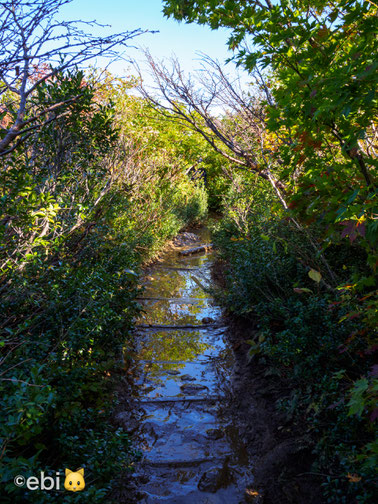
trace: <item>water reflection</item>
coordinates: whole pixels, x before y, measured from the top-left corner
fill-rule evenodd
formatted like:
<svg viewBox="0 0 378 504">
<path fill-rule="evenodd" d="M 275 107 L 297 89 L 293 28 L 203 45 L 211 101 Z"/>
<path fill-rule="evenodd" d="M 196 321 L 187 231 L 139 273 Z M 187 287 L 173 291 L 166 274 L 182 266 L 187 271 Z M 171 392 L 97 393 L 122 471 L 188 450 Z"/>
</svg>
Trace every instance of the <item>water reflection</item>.
<svg viewBox="0 0 378 504">
<path fill-rule="evenodd" d="M 184 297 L 205 299 L 207 296 L 205 292 L 196 284 L 192 277 L 194 273 L 190 271 L 166 270 L 160 269 L 155 271 L 153 277 L 148 277 L 147 281 L 142 285 L 145 287 L 143 297 L 170 298 L 175 298 Z"/>
<path fill-rule="evenodd" d="M 195 331 L 179 330 L 177 331 L 162 331 L 150 332 L 146 335 L 141 335 L 139 345 L 138 359 L 144 360 L 165 361 L 189 361 L 195 359 L 198 355 L 203 353 L 212 349 L 211 343 L 204 341 L 201 337 L 201 331 Z"/>
<path fill-rule="evenodd" d="M 144 480 L 139 485 L 141 496 L 139 502 L 143 504 L 157 504 L 163 501 L 167 504 L 238 504 L 243 500 L 245 486 L 249 479 L 246 453 L 237 430 L 225 413 L 230 387 L 229 377 L 233 366 L 233 355 L 225 339 L 220 309 L 214 305 L 211 297 L 199 284 L 209 284 L 212 253 L 195 256 L 181 256 L 176 252 L 168 252 L 146 275 L 141 303 L 143 311 L 137 321 L 138 329 L 136 353 L 133 372 L 135 376 L 136 392 L 144 413 L 139 431 L 140 445 L 144 452 L 143 462 L 138 469 Z M 198 486 L 207 471 L 219 471 L 221 479 L 210 492 Z M 198 231 L 205 243 L 209 241 L 208 230 Z"/>
<path fill-rule="evenodd" d="M 155 299 L 140 301 L 144 311 L 139 318 L 137 323 L 153 324 L 182 325 L 186 325 L 201 324 L 204 318 L 210 318 L 214 320 L 219 316 L 219 308 L 210 305 L 210 301 L 206 298 L 202 299 L 192 300 L 188 303 L 184 302 L 179 303 L 181 298 L 170 300 L 163 300 Z"/>
</svg>

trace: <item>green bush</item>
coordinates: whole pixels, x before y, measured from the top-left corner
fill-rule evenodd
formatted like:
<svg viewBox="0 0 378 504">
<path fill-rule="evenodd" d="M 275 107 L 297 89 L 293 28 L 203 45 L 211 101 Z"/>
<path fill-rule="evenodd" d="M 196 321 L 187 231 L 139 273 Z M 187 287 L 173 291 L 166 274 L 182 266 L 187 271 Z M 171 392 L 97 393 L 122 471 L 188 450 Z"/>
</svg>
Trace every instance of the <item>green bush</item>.
<svg viewBox="0 0 378 504">
<path fill-rule="evenodd" d="M 116 219 L 93 229 L 78 257 L 69 256 L 55 265 L 38 263 L 24 269 L 23 274 L 12 277 L 12 291 L 1 301 L 1 310 L 5 318 L 15 318 L 18 322 L 9 327 L 3 342 L 3 348 L 9 348 L 8 368 L 13 368 L 7 376 L 11 381 L 0 381 L 2 418 L 1 425 L 1 436 L 5 453 L 2 460 L 2 477 L 10 501 L 55 502 L 51 492 L 26 492 L 13 484 L 14 474 L 34 475 L 43 470 L 84 466 L 89 480 L 93 482 L 81 498 L 83 502 L 91 496 L 92 502 L 101 502 L 103 494 L 119 471 L 129 468 L 134 456 L 127 436 L 109 425 L 109 416 L 114 404 L 112 381 L 107 375 L 117 370 L 124 346 L 131 337 L 132 321 L 137 312 L 137 269 L 142 261 L 153 256 L 166 241 L 177 233 L 190 220 L 202 219 L 206 212 L 204 191 L 185 184 L 190 194 L 181 193 L 183 187 L 175 188 L 174 205 L 169 194 L 154 208 L 159 212 L 155 227 L 151 225 L 141 234 L 135 214 L 148 220 L 148 208 L 128 205 L 124 198 L 118 198 L 118 206 L 113 206 L 107 217 Z M 182 216 L 186 203 L 188 207 L 186 215 Z"/>
<path fill-rule="evenodd" d="M 259 355 L 288 385 L 290 393 L 277 404 L 301 430 L 305 429 L 314 441 L 316 460 L 312 471 L 328 475 L 323 484 L 325 500 L 331 503 L 372 502 L 374 491 L 374 477 L 378 450 L 373 438 L 376 432 L 376 417 L 375 400 L 377 389 L 376 369 L 373 365 L 373 334 L 362 324 L 358 302 L 346 292 L 340 294 L 328 284 L 327 269 L 310 241 L 316 239 L 321 231 L 314 226 L 304 232 L 295 227 L 286 219 L 276 215 L 269 192 L 258 186 L 249 184 L 248 179 L 241 184 L 242 190 L 231 190 L 224 201 L 225 217 L 214 227 L 214 240 L 224 265 L 225 286 L 218 296 L 228 310 L 240 316 L 257 321 L 258 329 L 256 337 L 250 341 L 250 358 Z M 346 243 L 326 249 L 324 257 L 329 267 L 346 282 L 352 273 L 361 274 L 366 266 L 363 261 L 364 251 Z M 309 277 L 311 269 L 322 272 L 320 283 Z M 369 287 L 364 294 L 369 296 Z"/>
<path fill-rule="evenodd" d="M 42 471 L 54 475 L 57 470 L 85 468 L 86 491 L 74 496 L 78 502 L 103 502 L 119 472 L 129 471 L 136 456 L 127 434 L 111 425 L 109 418 L 116 405 L 115 386 L 124 370 L 123 356 L 130 346 L 134 319 L 140 309 L 136 301 L 141 264 L 155 256 L 168 240 L 189 224 L 201 221 L 207 214 L 207 191 L 188 180 L 184 169 L 172 171 L 169 166 L 173 158 L 147 153 L 144 158 L 130 154 L 130 142 L 134 134 L 132 122 L 127 120 L 121 129 L 114 124 L 115 111 L 112 103 L 98 103 L 96 86 L 84 83 L 82 72 L 59 76 L 37 89 L 35 100 L 67 100 L 70 95 L 80 94 L 81 99 L 69 105 L 66 114 L 40 131 L 8 156 L 2 158 L 0 212 L 1 260 L 0 343 L 3 368 L 0 375 L 0 425 L 2 502 L 69 502 L 73 497 L 65 492 L 39 492 L 17 487 L 13 482 L 15 475 L 36 476 Z M 122 134 L 127 136 L 129 144 L 123 145 Z"/>
</svg>

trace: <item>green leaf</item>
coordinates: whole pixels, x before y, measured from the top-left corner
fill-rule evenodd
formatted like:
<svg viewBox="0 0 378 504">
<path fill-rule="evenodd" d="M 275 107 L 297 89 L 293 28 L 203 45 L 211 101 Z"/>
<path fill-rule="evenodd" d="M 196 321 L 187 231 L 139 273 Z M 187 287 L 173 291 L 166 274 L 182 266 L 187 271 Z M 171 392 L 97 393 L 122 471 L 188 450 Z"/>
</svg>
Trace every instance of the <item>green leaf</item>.
<svg viewBox="0 0 378 504">
<path fill-rule="evenodd" d="M 137 277 L 139 275 L 136 272 L 130 269 L 125 269 L 124 272 L 126 275 L 131 276 Z"/>
<path fill-rule="evenodd" d="M 318 283 L 321 281 L 322 277 L 320 273 L 320 272 L 317 271 L 313 269 L 312 269 L 308 272 L 308 276 L 313 280 Z"/>
<path fill-rule="evenodd" d="M 312 295 L 313 291 L 311 289 L 307 288 L 300 287 L 302 288 L 300 288 L 298 287 L 293 289 L 294 291 L 295 292 L 300 294 L 303 293 L 311 293 Z"/>
</svg>

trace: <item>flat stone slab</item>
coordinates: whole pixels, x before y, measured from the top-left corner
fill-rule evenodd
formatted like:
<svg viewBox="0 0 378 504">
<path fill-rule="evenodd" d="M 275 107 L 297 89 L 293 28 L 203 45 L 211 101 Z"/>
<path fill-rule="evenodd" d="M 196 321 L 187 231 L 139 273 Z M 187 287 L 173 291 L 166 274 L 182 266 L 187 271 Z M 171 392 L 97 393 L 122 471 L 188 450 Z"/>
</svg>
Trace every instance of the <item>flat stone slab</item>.
<svg viewBox="0 0 378 504">
<path fill-rule="evenodd" d="M 180 377 L 180 379 L 183 381 L 194 381 L 197 379 L 188 374 L 185 374 Z"/>
<path fill-rule="evenodd" d="M 213 462 L 217 461 L 221 459 L 214 457 L 210 457 L 206 458 L 183 459 L 175 460 L 165 460 L 167 461 L 161 460 L 155 461 L 147 459 L 143 459 L 143 464 L 155 467 L 180 467 L 197 466 L 204 463 Z"/>
<path fill-rule="evenodd" d="M 196 243 L 200 241 L 200 240 L 199 236 L 193 233 L 187 232 L 181 232 L 172 240 L 174 245 L 178 247 L 190 245 L 194 243 Z"/>
<path fill-rule="evenodd" d="M 210 402 L 214 403 L 215 402 L 220 401 L 225 398 L 217 396 L 207 396 L 195 397 L 185 396 L 183 397 L 177 397 L 167 398 L 169 397 L 157 398 L 145 399 L 140 401 L 140 404 L 157 404 L 172 403 L 195 402 Z"/>
<path fill-rule="evenodd" d="M 182 385 L 181 384 L 180 388 L 183 392 L 188 393 L 194 393 L 207 389 L 208 387 L 204 385 L 193 383 L 186 383 Z"/>
<path fill-rule="evenodd" d="M 204 244 L 199 246 L 190 248 L 185 250 L 181 250 L 180 249 L 179 254 L 183 256 L 188 256 L 194 254 L 201 253 L 205 253 L 213 248 L 213 245 L 211 244 Z"/>
</svg>

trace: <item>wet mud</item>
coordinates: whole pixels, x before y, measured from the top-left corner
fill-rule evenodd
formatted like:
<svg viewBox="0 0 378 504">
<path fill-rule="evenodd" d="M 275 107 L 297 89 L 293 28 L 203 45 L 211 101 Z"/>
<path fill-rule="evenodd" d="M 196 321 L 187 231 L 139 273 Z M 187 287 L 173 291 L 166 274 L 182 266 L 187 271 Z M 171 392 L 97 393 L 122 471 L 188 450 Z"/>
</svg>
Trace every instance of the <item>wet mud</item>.
<svg viewBox="0 0 378 504">
<path fill-rule="evenodd" d="M 286 381 L 277 375 L 263 356 L 254 355 L 253 359 L 248 359 L 249 341 L 256 336 L 256 328 L 251 321 L 229 318 L 228 340 L 234 351 L 235 361 L 232 384 L 232 399 L 234 415 L 234 421 L 237 425 L 240 438 L 247 448 L 253 473 L 253 488 L 258 494 L 258 501 L 267 504 L 323 504 L 325 500 L 322 495 L 321 486 L 325 476 L 312 471 L 314 459 L 314 440 L 309 433 L 310 426 L 305 423 L 294 423 L 291 417 L 277 406 L 278 402 L 290 397 L 291 390 Z"/>
</svg>

